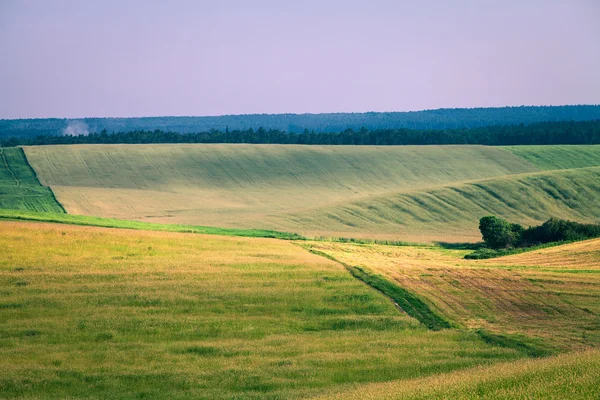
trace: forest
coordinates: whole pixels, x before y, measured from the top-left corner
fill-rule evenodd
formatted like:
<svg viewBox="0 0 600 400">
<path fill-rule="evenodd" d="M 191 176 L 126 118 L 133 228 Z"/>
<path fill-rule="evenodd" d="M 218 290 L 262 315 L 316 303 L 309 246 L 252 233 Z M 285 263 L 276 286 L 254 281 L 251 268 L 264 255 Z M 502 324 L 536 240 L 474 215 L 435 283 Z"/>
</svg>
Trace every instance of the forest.
<svg viewBox="0 0 600 400">
<path fill-rule="evenodd" d="M 403 112 L 330 113 L 310 114 L 262 114 L 186 117 L 100 118 L 85 118 L 71 119 L 61 118 L 0 120 L 0 138 L 21 137 L 33 137 L 41 135 L 59 135 L 107 131 L 112 132 L 153 131 L 157 129 L 165 132 L 194 133 L 200 132 L 235 130 L 243 131 L 251 128 L 255 130 L 260 128 L 299 133 L 305 130 L 327 133 L 343 132 L 348 129 L 388 130 L 397 129 L 436 130 L 461 129 L 495 125 L 509 125 L 530 124 L 540 122 L 579 121 L 600 119 L 600 105 L 572 105 L 568 106 L 530 106 L 487 108 L 465 108 L 443 109 Z"/>
<path fill-rule="evenodd" d="M 211 130 L 206 132 L 190 133 L 169 132 L 160 130 L 147 131 L 141 130 L 109 133 L 105 130 L 97 133 L 74 135 L 40 135 L 33 137 L 15 137 L 0 139 L 0 145 L 6 147 L 22 145 L 81 144 L 135 144 L 158 143 L 232 143 L 277 144 L 332 145 L 434 145 L 457 144 L 502 145 L 590 144 L 600 144 L 600 119 L 591 121 L 545 122 L 530 124 L 492 126 L 463 129 L 431 130 L 399 129 L 384 129 L 370 130 L 364 127 L 358 130 L 348 129 L 341 132 L 330 133 L 305 130 L 301 133 L 296 133 L 264 128 L 240 130 Z"/>
</svg>

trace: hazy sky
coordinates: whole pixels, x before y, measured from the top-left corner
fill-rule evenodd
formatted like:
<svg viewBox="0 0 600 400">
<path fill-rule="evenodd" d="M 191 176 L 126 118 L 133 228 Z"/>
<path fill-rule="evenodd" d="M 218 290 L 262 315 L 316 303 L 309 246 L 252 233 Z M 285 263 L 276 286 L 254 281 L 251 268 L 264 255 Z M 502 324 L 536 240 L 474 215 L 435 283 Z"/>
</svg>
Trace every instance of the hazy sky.
<svg viewBox="0 0 600 400">
<path fill-rule="evenodd" d="M 600 103 L 600 0 L 454 0 L 442 1 L 326 0 L 178 1 L 122 0 L 116 1 L 0 0 L 0 118 L 115 116 L 204 115 L 251 113 L 378 111 L 400 111 L 447 107 Z"/>
</svg>

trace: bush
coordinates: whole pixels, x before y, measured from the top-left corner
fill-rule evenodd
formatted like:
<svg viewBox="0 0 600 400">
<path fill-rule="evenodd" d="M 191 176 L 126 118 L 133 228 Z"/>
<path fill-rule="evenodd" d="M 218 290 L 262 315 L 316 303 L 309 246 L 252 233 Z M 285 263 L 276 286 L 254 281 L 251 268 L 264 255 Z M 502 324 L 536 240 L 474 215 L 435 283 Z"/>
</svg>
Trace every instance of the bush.
<svg viewBox="0 0 600 400">
<path fill-rule="evenodd" d="M 517 247 L 521 248 L 556 242 L 569 242 L 593 238 L 600 237 L 600 225 L 586 224 L 582 224 L 577 222 L 552 218 L 540 225 L 525 229 L 519 224 L 512 224 L 507 221 L 491 215 L 480 219 L 479 228 L 482 234 L 484 242 L 488 248 L 496 250 Z M 492 254 L 490 253 L 486 254 L 480 253 L 485 256 Z"/>
<path fill-rule="evenodd" d="M 591 238 L 600 237 L 600 225 L 583 224 L 572 221 L 563 220 L 551 218 L 540 226 L 530 227 L 521 233 L 521 237 L 518 243 L 520 247 L 525 247 L 544 243 L 570 241 L 586 240 Z"/>
<path fill-rule="evenodd" d="M 512 224 L 498 217 L 490 215 L 480 219 L 479 228 L 482 234 L 484 241 L 489 248 L 494 249 L 507 248 L 512 246 L 518 242 L 524 229 L 521 225 L 516 224 Z"/>
</svg>

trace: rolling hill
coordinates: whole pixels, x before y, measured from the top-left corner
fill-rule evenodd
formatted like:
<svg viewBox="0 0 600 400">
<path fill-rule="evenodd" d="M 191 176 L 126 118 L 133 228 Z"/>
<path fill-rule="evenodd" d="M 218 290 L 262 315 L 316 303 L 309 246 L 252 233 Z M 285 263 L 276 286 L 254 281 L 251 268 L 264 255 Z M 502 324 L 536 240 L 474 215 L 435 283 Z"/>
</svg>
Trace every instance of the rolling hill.
<svg viewBox="0 0 600 400">
<path fill-rule="evenodd" d="M 476 146 L 323 146 L 267 145 L 178 145 L 89 145 L 24 147 L 27 157 L 43 184 L 51 187 L 60 202 L 69 213 L 156 222 L 253 229 L 258 228 L 300 233 L 311 236 L 348 236 L 417 241 L 461 241 L 478 239 L 477 221 L 481 216 L 492 213 L 526 224 L 538 223 L 552 216 L 587 222 L 600 220 L 600 210 L 595 206 L 600 186 L 600 146 L 531 146 L 507 148 Z"/>
<path fill-rule="evenodd" d="M 51 189 L 40 184 L 33 170 L 28 163 L 22 149 L 20 148 L 0 148 L 0 208 L 43 212 L 64 213 L 62 206 L 56 200 Z"/>
<path fill-rule="evenodd" d="M 384 147 L 364 146 L 351 147 L 331 146 L 238 145 L 82 145 L 26 147 L 25 152 L 43 184 L 50 186 L 69 213 L 157 222 L 245 228 L 265 228 L 294 232 L 305 231 L 308 225 L 290 220 L 290 215 L 334 204 L 343 204 L 371 196 L 425 188 L 432 186 L 538 170 L 525 160 L 501 149 L 479 146 L 429 146 Z"/>
</svg>

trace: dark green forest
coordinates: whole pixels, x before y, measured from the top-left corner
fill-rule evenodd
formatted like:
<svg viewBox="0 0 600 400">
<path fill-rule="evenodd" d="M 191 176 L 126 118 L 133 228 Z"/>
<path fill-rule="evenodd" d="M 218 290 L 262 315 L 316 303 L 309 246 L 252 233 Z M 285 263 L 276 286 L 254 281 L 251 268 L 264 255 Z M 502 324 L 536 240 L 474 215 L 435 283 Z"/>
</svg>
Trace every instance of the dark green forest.
<svg viewBox="0 0 600 400">
<path fill-rule="evenodd" d="M 370 130 L 363 128 L 356 130 L 348 129 L 342 132 L 328 133 L 306 131 L 302 133 L 290 133 L 283 131 L 263 128 L 243 130 L 212 130 L 208 132 L 185 134 L 158 130 L 150 131 L 137 131 L 110 133 L 106 131 L 84 135 L 64 135 L 60 136 L 46 135 L 31 137 L 15 137 L 7 139 L 0 139 L 0 145 L 7 147 L 20 145 L 77 144 L 114 144 L 126 143 L 131 144 L 154 143 L 224 143 L 338 145 L 419 145 L 452 144 L 510 145 L 579 144 L 600 144 L 600 120 L 593 121 L 547 122 L 525 125 L 491 126 L 467 129 L 437 130 L 388 129 Z"/>
<path fill-rule="evenodd" d="M 600 119 L 600 105 L 573 105 L 569 106 L 523 106 L 519 107 L 442 109 L 407 112 L 328 113 L 320 114 L 272 114 L 230 115 L 210 117 L 155 117 L 133 118 L 29 119 L 0 120 L 0 138 L 46 136 L 107 131 L 112 132 L 150 131 L 160 130 L 167 132 L 189 133 L 208 132 L 212 130 L 225 131 L 245 131 L 251 128 L 300 133 L 306 130 L 325 133 L 343 132 L 348 129 L 358 130 L 363 127 L 371 131 L 378 130 L 412 129 L 417 130 L 433 130 L 462 129 L 496 125 L 507 125 L 530 124 L 540 122 L 573 121 L 595 120 Z"/>
</svg>

